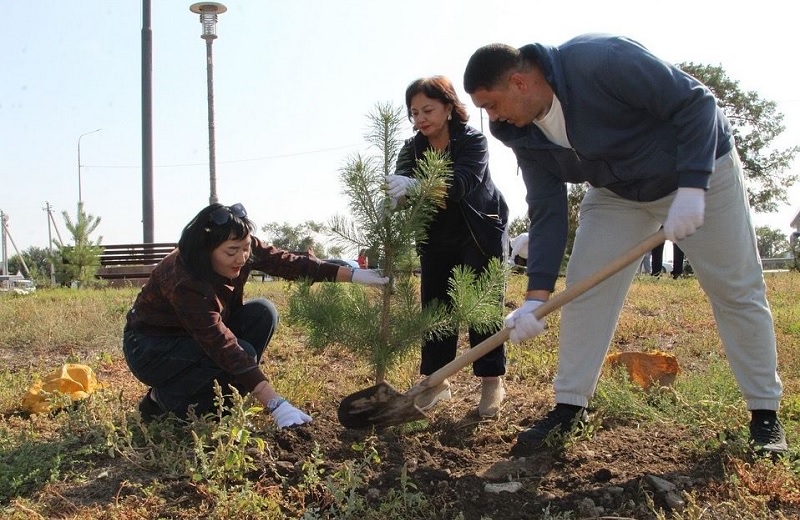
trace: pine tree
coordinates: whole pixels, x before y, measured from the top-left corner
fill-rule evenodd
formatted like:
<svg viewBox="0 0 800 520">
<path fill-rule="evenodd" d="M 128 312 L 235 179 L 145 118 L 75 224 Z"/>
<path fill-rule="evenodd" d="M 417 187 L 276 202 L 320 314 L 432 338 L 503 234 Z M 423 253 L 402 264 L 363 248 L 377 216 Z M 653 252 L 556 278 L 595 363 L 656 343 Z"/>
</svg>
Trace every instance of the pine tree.
<svg viewBox="0 0 800 520">
<path fill-rule="evenodd" d="M 95 275 L 100 266 L 99 256 L 102 252 L 101 237 L 95 242 L 91 240 L 90 236 L 100 224 L 101 218 L 86 213 L 82 203 L 79 203 L 77 216 L 74 222 L 66 211 L 62 212 L 65 224 L 74 241 L 74 246 L 63 244 L 54 238 L 53 242 L 57 249 L 54 253 L 54 264 L 56 268 L 56 277 L 58 282 L 68 284 L 76 280 L 80 286 L 91 286 L 97 283 Z"/>
<path fill-rule="evenodd" d="M 309 284 L 300 284 L 290 300 L 287 320 L 304 326 L 308 334 L 308 345 L 321 350 L 333 342 L 342 345 L 369 361 L 374 368 L 376 383 L 385 380 L 387 373 L 411 351 L 418 349 L 424 334 L 441 334 L 466 325 L 483 324 L 486 328 L 498 326 L 505 275 L 500 261 L 479 278 L 468 269 L 456 273 L 451 285 L 455 302 L 450 309 L 439 306 L 420 307 L 418 282 L 414 272 L 416 244 L 426 240 L 426 230 L 437 210 L 443 204 L 447 186 L 452 174 L 449 158 L 443 153 L 428 150 L 416 166 L 415 175 L 419 183 L 409 192 L 406 204 L 399 209 L 393 208 L 385 192 L 385 176 L 393 172 L 401 140 L 399 136 L 404 116 L 403 108 L 380 103 L 368 116 L 371 128 L 364 137 L 378 152 L 368 157 L 357 153 L 347 161 L 339 174 L 349 201 L 350 216 L 337 215 L 330 220 L 329 231 L 337 242 L 348 247 L 378 253 L 378 263 L 390 282 L 379 291 L 354 284 L 321 284 L 312 288 Z"/>
</svg>

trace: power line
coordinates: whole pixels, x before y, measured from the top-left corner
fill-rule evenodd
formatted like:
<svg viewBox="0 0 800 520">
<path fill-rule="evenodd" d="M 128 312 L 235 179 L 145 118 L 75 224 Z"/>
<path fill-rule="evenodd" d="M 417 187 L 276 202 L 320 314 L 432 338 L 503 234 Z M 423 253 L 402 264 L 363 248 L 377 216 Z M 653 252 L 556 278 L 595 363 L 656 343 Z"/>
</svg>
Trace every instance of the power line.
<svg viewBox="0 0 800 520">
<path fill-rule="evenodd" d="M 217 161 L 222 164 L 227 164 L 262 161 L 292 157 L 311 155 L 361 146 L 360 144 L 353 144 L 344 146 L 285 154 L 276 155 L 258 158 L 240 159 L 225 161 Z M 141 168 L 141 165 L 134 165 L 130 166 L 122 165 L 89 165 L 83 164 L 82 168 L 96 168 L 119 169 Z M 206 162 L 190 163 L 160 165 L 156 165 L 155 168 L 171 168 L 197 166 L 207 166 Z"/>
</svg>

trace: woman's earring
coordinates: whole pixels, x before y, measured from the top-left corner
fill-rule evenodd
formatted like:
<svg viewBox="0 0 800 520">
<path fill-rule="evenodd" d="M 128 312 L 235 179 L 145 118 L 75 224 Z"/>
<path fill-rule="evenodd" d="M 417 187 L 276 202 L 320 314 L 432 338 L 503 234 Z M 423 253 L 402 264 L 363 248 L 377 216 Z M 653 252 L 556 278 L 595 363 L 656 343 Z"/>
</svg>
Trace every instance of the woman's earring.
<svg viewBox="0 0 800 520">
<path fill-rule="evenodd" d="M 450 120 L 452 120 L 452 115 L 450 112 L 447 117 L 448 122 Z"/>
</svg>

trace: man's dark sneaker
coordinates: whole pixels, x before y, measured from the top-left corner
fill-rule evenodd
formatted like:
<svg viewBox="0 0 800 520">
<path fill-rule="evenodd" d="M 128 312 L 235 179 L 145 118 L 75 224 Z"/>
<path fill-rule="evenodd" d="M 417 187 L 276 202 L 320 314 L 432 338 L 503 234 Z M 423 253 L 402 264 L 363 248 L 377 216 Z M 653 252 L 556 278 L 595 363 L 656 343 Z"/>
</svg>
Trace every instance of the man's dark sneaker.
<svg viewBox="0 0 800 520">
<path fill-rule="evenodd" d="M 543 446 L 549 437 L 560 435 L 562 439 L 582 423 L 588 422 L 588 416 L 585 408 L 577 406 L 558 403 L 544 418 L 533 423 L 533 425 L 518 434 L 516 443 L 512 450 L 513 455 L 523 456 Z"/>
<path fill-rule="evenodd" d="M 787 452 L 788 448 L 783 427 L 775 411 L 769 410 L 753 410 L 750 425 L 750 440 L 756 452 L 765 455 L 778 455 Z"/>
<path fill-rule="evenodd" d="M 157 418 L 165 414 L 165 412 L 158 403 L 151 398 L 152 389 L 149 389 L 139 403 L 138 409 L 142 419 L 146 424 Z"/>
</svg>

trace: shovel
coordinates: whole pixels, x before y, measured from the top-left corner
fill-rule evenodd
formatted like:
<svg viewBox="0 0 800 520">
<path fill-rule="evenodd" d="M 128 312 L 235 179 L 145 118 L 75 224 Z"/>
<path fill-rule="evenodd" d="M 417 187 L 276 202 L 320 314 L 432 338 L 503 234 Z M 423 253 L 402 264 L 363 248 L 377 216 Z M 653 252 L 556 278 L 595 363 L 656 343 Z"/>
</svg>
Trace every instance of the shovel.
<svg viewBox="0 0 800 520">
<path fill-rule="evenodd" d="M 426 414 L 415 403 L 417 397 L 427 391 L 433 391 L 447 379 L 509 339 L 509 330 L 504 328 L 456 358 L 411 388 L 405 393 L 399 392 L 386 381 L 344 397 L 338 409 L 338 420 L 345 428 L 360 429 L 372 427 L 381 428 L 427 418 Z M 662 229 L 642 241 L 613 261 L 590 276 L 571 285 L 545 302 L 535 310 L 536 318 L 541 319 L 551 312 L 558 309 L 632 263 L 641 259 L 643 255 L 666 240 Z"/>
</svg>

